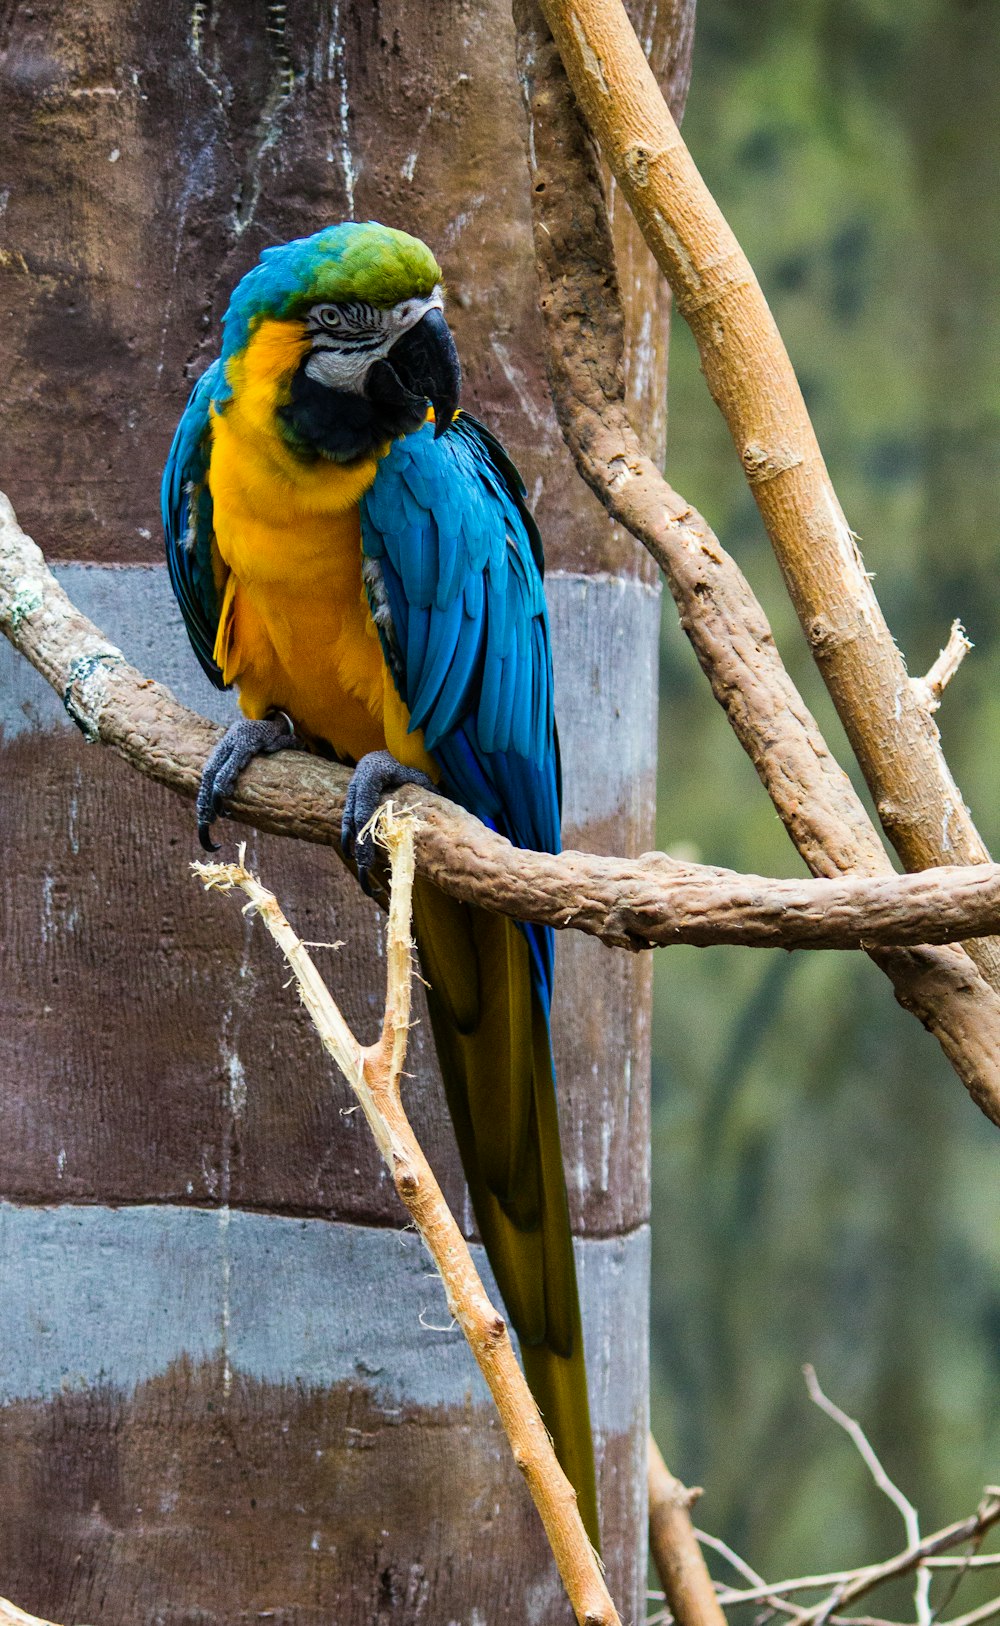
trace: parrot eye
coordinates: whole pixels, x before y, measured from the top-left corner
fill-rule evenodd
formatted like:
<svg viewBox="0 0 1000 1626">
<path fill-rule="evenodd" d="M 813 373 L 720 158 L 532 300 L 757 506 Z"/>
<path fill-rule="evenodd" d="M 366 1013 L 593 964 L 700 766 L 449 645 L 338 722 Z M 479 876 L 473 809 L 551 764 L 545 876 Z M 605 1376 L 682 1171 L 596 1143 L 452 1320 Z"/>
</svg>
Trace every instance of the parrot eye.
<svg viewBox="0 0 1000 1626">
<path fill-rule="evenodd" d="M 309 314 L 309 326 L 314 334 L 325 333 L 336 336 L 338 349 L 365 350 L 381 341 L 385 324 L 384 315 L 366 302 L 356 301 L 348 303 L 320 303 L 311 307 Z"/>
</svg>

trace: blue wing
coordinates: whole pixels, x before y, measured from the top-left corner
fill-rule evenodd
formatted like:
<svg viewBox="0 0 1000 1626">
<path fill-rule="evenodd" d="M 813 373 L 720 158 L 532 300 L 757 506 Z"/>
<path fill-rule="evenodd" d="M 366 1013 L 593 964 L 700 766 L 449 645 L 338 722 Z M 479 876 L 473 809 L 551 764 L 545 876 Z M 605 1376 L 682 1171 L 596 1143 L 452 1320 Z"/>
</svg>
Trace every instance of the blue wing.
<svg viewBox="0 0 1000 1626">
<path fill-rule="evenodd" d="M 560 798 L 558 752 L 553 716 L 552 668 L 539 535 L 523 501 L 524 487 L 506 453 L 483 426 L 463 412 L 437 441 L 430 425 L 395 443 L 381 463 L 374 484 L 361 503 L 362 541 L 370 600 L 388 664 L 411 717 L 411 729 L 423 728 L 426 747 L 440 767 L 445 791 L 520 847 L 556 852 L 560 849 Z M 553 953 L 551 930 L 525 927 L 542 989 L 550 997 Z"/>
<path fill-rule="evenodd" d="M 224 387 L 221 361 L 216 361 L 198 380 L 181 417 L 164 470 L 161 491 L 161 510 L 169 575 L 194 650 L 209 679 L 221 690 L 227 687 L 213 655 L 220 612 L 214 565 L 212 501 L 207 482 L 210 447 L 209 418 L 211 401 Z"/>
</svg>

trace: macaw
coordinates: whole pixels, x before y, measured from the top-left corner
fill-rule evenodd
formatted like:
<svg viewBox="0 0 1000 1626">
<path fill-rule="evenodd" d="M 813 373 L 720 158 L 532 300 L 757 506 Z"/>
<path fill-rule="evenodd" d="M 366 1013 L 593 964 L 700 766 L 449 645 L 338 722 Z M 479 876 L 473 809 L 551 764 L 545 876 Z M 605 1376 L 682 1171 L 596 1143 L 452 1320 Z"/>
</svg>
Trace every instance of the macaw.
<svg viewBox="0 0 1000 1626">
<path fill-rule="evenodd" d="M 222 353 L 197 382 L 177 428 L 162 480 L 162 510 L 169 575 L 196 655 L 214 685 L 237 686 L 242 714 L 207 761 L 196 808 L 202 842 L 251 757 L 294 746 L 318 749 L 353 767 L 341 842 L 366 887 L 374 853 L 364 827 L 385 791 L 411 781 L 436 788 L 521 847 L 556 852 L 560 845 L 560 776 L 541 542 L 513 462 L 487 428 L 458 408 L 461 367 L 443 312 L 442 271 L 423 242 L 381 224 L 350 222 L 268 250 L 233 292 L 223 323 Z M 554 933 L 457 902 L 417 877 L 413 918 L 438 1055 L 476 1220 L 521 1348 L 525 1372 L 596 1546 L 598 1525 L 587 1385 L 550 1040 Z"/>
</svg>

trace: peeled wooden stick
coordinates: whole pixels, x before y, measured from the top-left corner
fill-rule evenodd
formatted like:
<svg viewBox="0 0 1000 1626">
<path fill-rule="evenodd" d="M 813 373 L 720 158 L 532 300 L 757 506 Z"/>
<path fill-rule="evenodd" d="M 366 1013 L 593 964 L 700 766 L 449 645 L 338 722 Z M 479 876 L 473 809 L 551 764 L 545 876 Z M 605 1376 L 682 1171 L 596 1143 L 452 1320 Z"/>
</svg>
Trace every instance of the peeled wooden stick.
<svg viewBox="0 0 1000 1626">
<path fill-rule="evenodd" d="M 53 1626 L 53 1623 L 34 1616 L 22 1610 L 5 1598 L 0 1598 L 0 1626 Z"/>
<path fill-rule="evenodd" d="M 944 689 L 954 676 L 965 656 L 973 647 L 960 620 L 956 619 L 952 624 L 947 643 L 924 676 L 911 680 L 921 704 L 931 713 L 939 708 Z"/>
<path fill-rule="evenodd" d="M 192 868 L 209 890 L 242 889 L 285 955 L 321 1041 L 356 1094 L 400 1196 L 413 1219 L 444 1283 L 449 1309 L 463 1331 L 493 1397 L 513 1453 L 541 1517 L 563 1582 L 580 1626 L 621 1626 L 577 1508 L 576 1495 L 558 1461 L 540 1414 L 515 1356 L 504 1318 L 490 1304 L 467 1246 L 409 1123 L 401 1102 L 399 1083 L 405 1058 L 410 1014 L 413 945 L 411 927 L 415 818 L 396 814 L 390 802 L 376 816 L 375 835 L 388 852 L 392 878 L 387 938 L 387 996 L 381 1036 L 373 1046 L 362 1047 L 353 1035 L 302 942 L 297 937 L 274 896 L 241 863 L 234 865 L 196 863 Z"/>
<path fill-rule="evenodd" d="M 677 129 L 620 0 L 540 0 L 576 97 L 698 344 L 705 380 L 728 425 L 803 628 L 872 793 L 882 824 L 908 870 L 943 863 L 982 863 L 989 856 L 948 768 L 926 699 L 906 671 L 829 478 L 791 363 L 751 266 L 702 179 Z M 982 938 L 968 950 L 995 988 L 1000 988 L 1000 941 Z"/>
</svg>

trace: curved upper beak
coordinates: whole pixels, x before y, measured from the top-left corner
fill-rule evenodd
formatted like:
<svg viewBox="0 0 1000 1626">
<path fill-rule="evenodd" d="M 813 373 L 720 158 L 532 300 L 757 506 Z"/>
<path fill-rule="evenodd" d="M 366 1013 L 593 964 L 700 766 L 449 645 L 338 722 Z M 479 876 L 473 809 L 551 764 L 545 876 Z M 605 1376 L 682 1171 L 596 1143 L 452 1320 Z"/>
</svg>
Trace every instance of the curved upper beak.
<svg viewBox="0 0 1000 1626">
<path fill-rule="evenodd" d="M 450 425 L 458 406 L 461 387 L 461 369 L 455 344 L 449 328 L 440 310 L 432 308 L 392 346 L 387 359 L 402 385 L 415 396 L 431 400 L 435 415 L 435 438 L 439 437 Z"/>
</svg>

